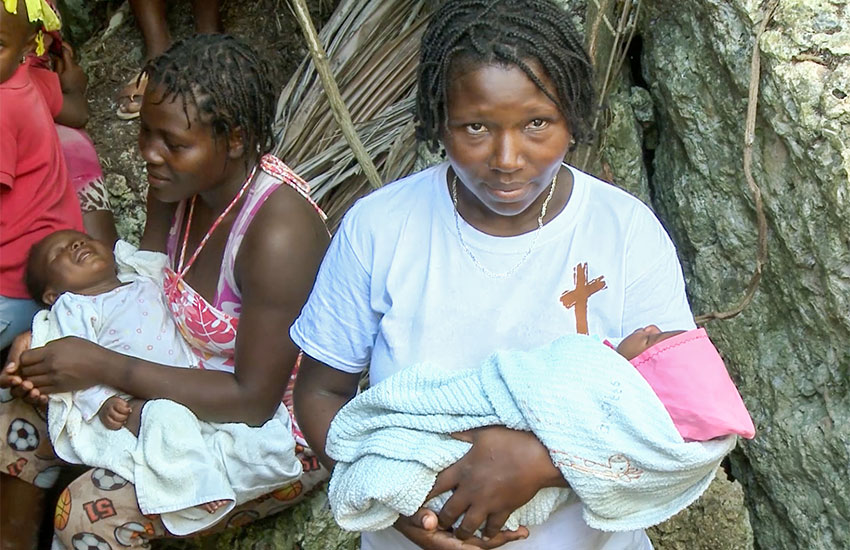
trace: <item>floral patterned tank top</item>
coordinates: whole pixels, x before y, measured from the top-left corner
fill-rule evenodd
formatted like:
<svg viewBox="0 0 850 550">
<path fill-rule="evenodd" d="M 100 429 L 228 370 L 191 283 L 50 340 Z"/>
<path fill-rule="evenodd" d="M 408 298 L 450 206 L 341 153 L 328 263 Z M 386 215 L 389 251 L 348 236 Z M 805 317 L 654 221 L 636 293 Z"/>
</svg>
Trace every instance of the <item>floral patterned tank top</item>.
<svg viewBox="0 0 850 550">
<path fill-rule="evenodd" d="M 179 204 L 172 223 L 167 244 L 167 251 L 170 267 L 165 270 L 164 291 L 170 310 L 181 333 L 197 356 L 200 368 L 233 372 L 237 329 L 241 310 L 241 293 L 236 283 L 234 269 L 236 258 L 243 238 L 252 220 L 269 196 L 281 185 L 289 185 L 305 198 L 316 210 L 324 221 L 325 215 L 310 197 L 308 184 L 280 160 L 272 155 L 264 155 L 261 160 L 255 177 L 249 179 L 242 191 L 234 198 L 233 205 L 245 194 L 245 200 L 229 234 L 225 247 L 220 274 L 213 302 L 209 302 L 182 279 L 194 260 L 193 256 L 185 266 L 178 266 L 178 240 L 181 228 L 186 217 L 186 200 Z M 207 236 L 217 227 L 217 223 L 208 231 Z M 202 239 L 201 248 L 206 241 Z"/>
</svg>

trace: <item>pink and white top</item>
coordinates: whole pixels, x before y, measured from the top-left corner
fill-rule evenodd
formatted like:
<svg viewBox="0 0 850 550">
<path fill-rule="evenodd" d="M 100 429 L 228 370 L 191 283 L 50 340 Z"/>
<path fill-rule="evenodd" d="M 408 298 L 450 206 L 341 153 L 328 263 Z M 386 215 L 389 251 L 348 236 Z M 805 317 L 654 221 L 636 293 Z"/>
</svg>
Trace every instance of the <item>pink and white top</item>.
<svg viewBox="0 0 850 550">
<path fill-rule="evenodd" d="M 191 202 L 188 217 L 186 213 L 187 201 L 181 202 L 176 211 L 167 242 L 167 252 L 170 265 L 176 269 L 165 268 L 164 292 L 172 314 L 181 333 L 199 359 L 200 368 L 233 372 L 237 329 L 241 307 L 241 293 L 236 283 L 234 268 L 240 245 L 254 217 L 267 199 L 281 185 L 288 185 L 301 194 L 316 210 L 324 221 L 325 215 L 309 195 L 309 185 L 274 155 L 264 155 L 259 163 L 260 170 L 254 169 L 242 189 L 210 229 L 193 255 L 186 264 L 182 265 L 185 254 L 186 237 L 191 219 Z M 246 198 L 232 227 L 225 248 L 219 280 L 213 302 L 209 302 L 184 281 L 184 277 L 210 235 L 244 194 Z M 184 219 L 187 225 L 182 251 L 178 245 L 180 229 Z"/>
</svg>

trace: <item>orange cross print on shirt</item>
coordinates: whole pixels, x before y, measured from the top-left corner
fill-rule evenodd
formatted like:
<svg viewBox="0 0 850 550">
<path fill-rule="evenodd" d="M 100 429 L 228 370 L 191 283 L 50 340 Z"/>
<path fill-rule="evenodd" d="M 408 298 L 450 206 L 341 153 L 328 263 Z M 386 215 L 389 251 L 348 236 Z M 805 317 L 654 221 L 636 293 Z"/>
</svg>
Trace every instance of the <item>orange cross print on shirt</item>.
<svg viewBox="0 0 850 550">
<path fill-rule="evenodd" d="M 575 287 L 573 290 L 565 291 L 560 298 L 561 303 L 568 309 L 575 307 L 576 328 L 576 332 L 582 334 L 589 334 L 588 325 L 588 303 L 590 296 L 607 288 L 604 276 L 600 276 L 588 281 L 588 264 L 586 263 L 579 263 L 574 269 L 574 281 Z"/>
</svg>

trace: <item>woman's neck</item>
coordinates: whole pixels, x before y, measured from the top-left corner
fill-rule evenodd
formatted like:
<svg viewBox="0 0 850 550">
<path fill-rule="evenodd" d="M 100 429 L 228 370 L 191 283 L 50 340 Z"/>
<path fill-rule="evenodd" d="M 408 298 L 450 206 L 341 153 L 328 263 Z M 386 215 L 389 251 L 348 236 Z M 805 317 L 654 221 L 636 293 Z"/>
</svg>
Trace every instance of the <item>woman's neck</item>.
<svg viewBox="0 0 850 550">
<path fill-rule="evenodd" d="M 204 207 L 216 215 L 224 211 L 237 195 L 245 183 L 251 171 L 259 159 L 255 157 L 247 160 L 243 158 L 229 160 L 221 179 L 221 183 L 204 192 L 199 193 L 199 198 Z"/>
</svg>

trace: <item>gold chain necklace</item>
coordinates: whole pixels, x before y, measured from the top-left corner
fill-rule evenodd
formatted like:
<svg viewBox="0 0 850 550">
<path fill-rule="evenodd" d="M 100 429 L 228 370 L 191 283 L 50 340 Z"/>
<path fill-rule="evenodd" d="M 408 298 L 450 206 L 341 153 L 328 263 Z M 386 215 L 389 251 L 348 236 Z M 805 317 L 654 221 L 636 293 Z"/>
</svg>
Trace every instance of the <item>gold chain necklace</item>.
<svg viewBox="0 0 850 550">
<path fill-rule="evenodd" d="M 454 215 L 457 234 L 461 246 L 473 263 L 477 267 L 488 277 L 494 279 L 505 279 L 511 276 L 527 261 L 535 247 L 543 226 L 543 222 L 549 203 L 553 196 L 557 181 L 557 171 L 551 183 L 550 190 L 542 205 L 540 214 L 538 218 L 538 226 L 531 244 L 519 262 L 506 272 L 501 273 L 493 272 L 485 266 L 481 264 L 472 251 L 467 245 L 463 239 L 459 224 L 459 216 L 457 194 L 457 176 L 455 173 L 451 187 L 451 195 L 454 208 Z"/>
</svg>

